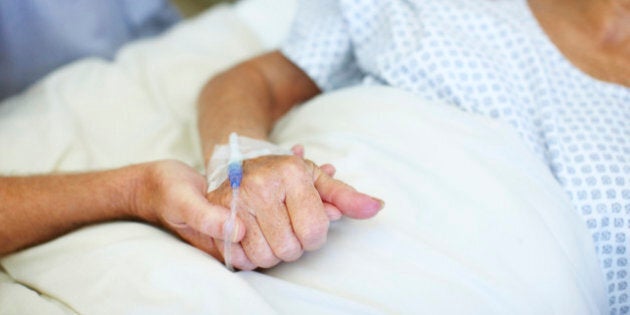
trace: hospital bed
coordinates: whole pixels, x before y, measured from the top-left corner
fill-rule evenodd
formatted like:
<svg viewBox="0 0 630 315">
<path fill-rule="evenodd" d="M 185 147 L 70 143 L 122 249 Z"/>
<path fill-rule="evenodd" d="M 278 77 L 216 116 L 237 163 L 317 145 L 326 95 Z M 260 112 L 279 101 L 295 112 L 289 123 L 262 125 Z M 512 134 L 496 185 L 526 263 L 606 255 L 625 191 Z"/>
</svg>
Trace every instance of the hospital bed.
<svg viewBox="0 0 630 315">
<path fill-rule="evenodd" d="M 113 222 L 89 226 L 49 242 L 0 258 L 0 314 L 607 314 L 603 280 L 588 233 L 549 170 L 525 148 L 518 136 L 505 124 L 459 111 L 448 105 L 429 102 L 394 88 L 372 86 L 349 88 L 317 97 L 289 113 L 275 128 L 271 139 L 287 149 L 298 142 L 305 146 L 307 157 L 319 163 L 330 162 L 338 168 L 337 176 L 361 190 L 386 200 L 386 207 L 374 219 L 362 221 L 343 219 L 332 224 L 325 248 L 305 254 L 299 261 L 253 272 L 231 272 L 213 258 L 158 228 L 137 222 Z M 290 26 L 295 0 L 244 0 L 236 4 L 219 6 L 179 25 L 160 37 L 134 42 L 124 47 L 113 62 L 96 59 L 80 60 L 53 73 L 27 91 L 0 104 L 0 175 L 12 175 L 111 168 L 150 160 L 176 158 L 203 170 L 195 119 L 196 94 L 210 76 L 246 58 L 278 46 Z"/>
</svg>

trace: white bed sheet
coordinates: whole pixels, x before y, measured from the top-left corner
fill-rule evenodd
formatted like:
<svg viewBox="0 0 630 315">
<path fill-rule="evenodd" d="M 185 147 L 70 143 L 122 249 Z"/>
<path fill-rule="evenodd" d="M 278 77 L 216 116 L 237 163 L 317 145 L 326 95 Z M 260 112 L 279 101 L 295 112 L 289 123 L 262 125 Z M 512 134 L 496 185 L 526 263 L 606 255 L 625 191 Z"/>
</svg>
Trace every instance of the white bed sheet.
<svg viewBox="0 0 630 315">
<path fill-rule="evenodd" d="M 229 272 L 210 257 L 157 228 L 138 223 L 120 222 L 91 226 L 42 245 L 0 259 L 0 314 L 295 314 L 450 313 L 469 314 L 607 314 L 602 278 L 586 230 L 548 170 L 524 148 L 518 137 L 506 125 L 460 112 L 443 104 L 432 104 L 396 89 L 381 87 L 358 87 L 319 97 L 289 114 L 274 131 L 273 139 L 282 145 L 305 144 L 308 158 L 337 165 L 338 176 L 360 189 L 380 197 L 388 203 L 375 219 L 365 221 L 343 220 L 332 225 L 326 248 L 305 255 L 300 261 L 261 272 Z M 81 61 L 57 71 L 24 94 L 0 103 L 0 175 L 105 168 L 161 158 L 178 158 L 201 169 L 200 151 L 195 131 L 194 106 L 197 92 L 209 76 L 246 57 L 275 46 L 286 31 L 294 5 L 294 0 L 246 0 L 235 6 L 223 6 L 179 26 L 163 36 L 125 46 L 113 64 L 94 59 Z"/>
</svg>

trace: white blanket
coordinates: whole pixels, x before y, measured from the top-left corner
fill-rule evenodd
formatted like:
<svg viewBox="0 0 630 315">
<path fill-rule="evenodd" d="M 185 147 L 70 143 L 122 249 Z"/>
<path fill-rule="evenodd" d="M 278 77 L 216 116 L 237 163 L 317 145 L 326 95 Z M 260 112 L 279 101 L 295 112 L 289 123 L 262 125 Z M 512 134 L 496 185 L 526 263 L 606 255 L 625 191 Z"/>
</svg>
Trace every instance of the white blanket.
<svg viewBox="0 0 630 315">
<path fill-rule="evenodd" d="M 0 259 L 0 314 L 349 314 L 405 313 L 410 314 L 607 314 L 603 282 L 586 229 L 545 166 L 528 152 L 508 126 L 466 114 L 444 104 L 432 104 L 407 93 L 384 87 L 359 87 L 321 96 L 290 113 L 274 130 L 273 139 L 285 147 L 302 142 L 310 159 L 336 164 L 339 178 L 386 201 L 386 207 L 374 219 L 363 221 L 344 219 L 332 225 L 327 245 L 296 262 L 260 272 L 229 272 L 212 258 L 159 229 L 139 223 L 121 222 L 91 226 L 47 243 Z M 161 37 L 127 45 L 112 64 L 96 59 L 80 61 L 57 71 L 24 94 L 0 103 L 0 171 L 1 175 L 106 168 L 154 159 L 177 158 L 201 169 L 200 151 L 195 130 L 194 105 L 198 90 L 211 75 L 238 61 L 276 45 L 289 26 L 294 0 L 246 0 L 235 6 L 222 6 L 179 26 Z"/>
</svg>

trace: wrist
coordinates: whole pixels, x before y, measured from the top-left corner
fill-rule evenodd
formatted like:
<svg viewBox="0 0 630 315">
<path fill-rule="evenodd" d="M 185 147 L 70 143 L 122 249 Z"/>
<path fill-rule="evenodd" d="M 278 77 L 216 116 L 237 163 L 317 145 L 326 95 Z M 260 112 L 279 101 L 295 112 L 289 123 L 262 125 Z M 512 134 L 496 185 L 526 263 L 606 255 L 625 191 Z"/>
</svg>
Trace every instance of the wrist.
<svg viewBox="0 0 630 315">
<path fill-rule="evenodd" d="M 132 218 L 153 223 L 158 221 L 151 205 L 151 192 L 155 186 L 154 174 L 155 172 L 155 163 L 144 163 L 126 167 L 121 169 L 124 173 L 125 183 L 121 186 L 123 190 L 122 194 L 127 206 L 125 207 Z"/>
</svg>

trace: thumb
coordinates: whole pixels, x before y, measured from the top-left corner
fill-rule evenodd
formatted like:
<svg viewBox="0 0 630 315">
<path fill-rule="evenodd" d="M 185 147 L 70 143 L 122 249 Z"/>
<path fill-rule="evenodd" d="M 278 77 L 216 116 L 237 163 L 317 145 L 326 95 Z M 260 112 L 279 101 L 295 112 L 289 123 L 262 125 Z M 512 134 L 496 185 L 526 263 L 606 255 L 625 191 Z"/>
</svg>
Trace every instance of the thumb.
<svg viewBox="0 0 630 315">
<path fill-rule="evenodd" d="M 383 201 L 359 192 L 350 186 L 342 182 L 331 177 L 317 168 L 315 171 L 315 187 L 323 201 L 332 205 L 338 209 L 343 215 L 357 219 L 364 219 L 372 217 L 382 209 L 384 205 Z"/>
<path fill-rule="evenodd" d="M 194 191 L 188 191 L 179 195 L 185 202 L 181 211 L 181 217 L 185 225 L 201 233 L 217 239 L 224 240 L 224 229 L 225 223 L 228 219 L 230 214 L 230 210 L 224 207 L 210 203 L 201 193 Z M 236 216 L 230 241 L 239 243 L 245 234 L 245 224 Z"/>
</svg>

